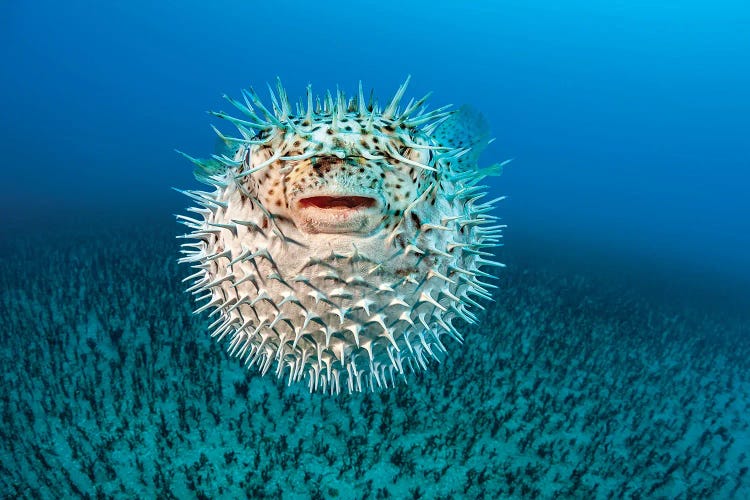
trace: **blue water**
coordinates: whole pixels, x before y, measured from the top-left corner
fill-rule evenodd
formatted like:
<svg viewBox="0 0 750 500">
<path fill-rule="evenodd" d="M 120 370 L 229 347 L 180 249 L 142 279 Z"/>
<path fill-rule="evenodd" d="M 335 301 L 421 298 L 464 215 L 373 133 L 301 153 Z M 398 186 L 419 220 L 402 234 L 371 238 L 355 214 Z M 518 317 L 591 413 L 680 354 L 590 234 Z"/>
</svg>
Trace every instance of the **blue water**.
<svg viewBox="0 0 750 500">
<path fill-rule="evenodd" d="M 750 34 L 750 3 L 739 1 L 579 1 L 425 2 L 292 2 L 0 2 L 0 208 L 6 228 L 0 236 L 4 256 L 29 255 L 43 245 L 62 245 L 69 226 L 84 232 L 109 220 L 137 232 L 139 225 L 168 236 L 179 232 L 171 217 L 189 203 L 169 187 L 196 187 L 191 167 L 174 149 L 203 157 L 213 152 L 215 139 L 208 125 L 217 121 L 204 111 L 229 108 L 220 95 L 236 95 L 249 84 L 261 89 L 278 75 L 294 99 L 311 83 L 318 92 L 338 85 L 351 94 L 360 80 L 385 100 L 410 73 L 409 98 L 433 91 L 432 105 L 469 103 L 484 112 L 497 139 L 482 156 L 485 163 L 514 158 L 492 189 L 509 197 L 498 209 L 508 226 L 501 255 L 512 271 L 585 275 L 669 308 L 747 317 L 750 306 Z M 23 279 L 7 279 L 4 294 L 23 287 Z M 100 236 L 75 236 L 82 245 Z M 617 321 L 601 311 L 604 324 Z M 162 261 L 171 258 L 168 242 Z M 734 331 L 747 333 L 745 322 Z M 520 274 L 512 282 L 523 287 Z"/>
<path fill-rule="evenodd" d="M 486 153 L 486 162 L 516 158 L 496 185 L 509 199 L 501 209 L 509 225 L 508 242 L 548 255 L 564 243 L 565 261 L 618 257 L 706 280 L 750 282 L 750 203 L 746 194 L 750 167 L 750 63 L 748 58 L 750 9 L 744 2 L 723 1 L 712 5 L 690 1 L 646 2 L 482 2 L 469 6 L 438 2 L 287 3 L 282 9 L 272 2 L 159 3 L 135 2 L 99 6 L 83 2 L 1 3 L 0 8 L 0 45 L 3 63 L 0 73 L 3 178 L 0 197 L 5 218 L 35 217 L 65 208 L 124 211 L 132 207 L 177 211 L 185 203 L 168 186 L 194 186 L 189 166 L 173 152 L 174 147 L 199 156 L 212 151 L 214 142 L 205 110 L 227 108 L 220 95 L 235 95 L 248 84 L 261 88 L 280 75 L 292 96 L 302 95 L 307 82 L 321 91 L 338 85 L 351 92 L 359 79 L 382 96 L 389 95 L 408 74 L 412 74 L 411 96 L 434 90 L 433 105 L 471 103 L 485 112 L 498 139 Z"/>
</svg>

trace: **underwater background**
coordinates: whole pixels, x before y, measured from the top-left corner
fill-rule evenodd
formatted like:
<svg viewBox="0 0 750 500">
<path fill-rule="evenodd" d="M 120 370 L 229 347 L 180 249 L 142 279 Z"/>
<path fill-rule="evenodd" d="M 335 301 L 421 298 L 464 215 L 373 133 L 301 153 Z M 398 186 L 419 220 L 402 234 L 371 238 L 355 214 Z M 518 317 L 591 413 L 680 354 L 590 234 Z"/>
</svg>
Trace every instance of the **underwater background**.
<svg viewBox="0 0 750 500">
<path fill-rule="evenodd" d="M 750 196 L 750 6 L 745 2 L 540 1 L 428 2 L 68 2 L 0 2 L 0 209 L 4 217 L 0 246 L 0 358 L 3 368 L 0 438 L 0 494 L 8 498 L 114 497 L 205 498 L 454 498 L 466 497 L 591 498 L 750 498 Z M 216 148 L 208 111 L 228 108 L 221 96 L 281 78 L 291 97 L 301 96 L 309 82 L 317 92 L 338 86 L 351 94 L 360 80 L 385 101 L 410 73 L 409 98 L 433 90 L 432 106 L 470 104 L 484 113 L 497 139 L 481 156 L 485 164 L 514 158 L 492 185 L 492 192 L 509 196 L 496 210 L 508 227 L 498 256 L 507 266 L 496 282 L 499 287 L 477 326 L 467 327 L 464 345 L 451 344 L 447 359 L 390 392 L 322 397 L 247 371 L 208 336 L 206 315 L 197 315 L 181 281 L 189 270 L 176 264 L 181 227 L 173 219 L 190 201 L 169 188 L 197 188 L 192 166 L 173 150 L 206 157 Z"/>
</svg>

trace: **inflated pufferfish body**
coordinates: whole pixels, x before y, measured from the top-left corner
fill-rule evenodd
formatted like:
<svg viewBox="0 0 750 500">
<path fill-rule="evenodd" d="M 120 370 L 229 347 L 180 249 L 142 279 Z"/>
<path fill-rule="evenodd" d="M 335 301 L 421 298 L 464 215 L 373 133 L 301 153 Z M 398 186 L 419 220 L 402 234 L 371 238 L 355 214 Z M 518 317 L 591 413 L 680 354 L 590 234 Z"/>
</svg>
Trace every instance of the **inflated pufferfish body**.
<svg viewBox="0 0 750 500">
<path fill-rule="evenodd" d="M 442 108 L 427 113 L 424 107 L 426 97 L 399 107 L 408 79 L 384 109 L 363 96 L 361 83 L 357 97 L 347 99 L 341 91 L 315 100 L 308 86 L 307 99 L 293 110 L 280 82 L 268 109 L 253 90 L 244 91 L 244 102 L 226 98 L 245 115 L 238 119 L 223 113 L 213 113 L 238 127 L 240 138 L 227 137 L 215 129 L 229 151 L 210 160 L 189 159 L 197 165 L 196 178 L 216 189 L 212 192 L 186 191 L 200 206 L 189 209 L 200 217 L 177 216 L 193 232 L 182 237 L 198 240 L 183 245 L 184 261 L 196 269 L 189 292 L 206 301 L 196 312 L 212 309 L 212 336 L 229 339 L 229 351 L 265 374 L 273 365 L 276 375 L 292 382 L 306 380 L 311 391 L 373 390 L 394 385 L 396 376 L 426 368 L 431 358 L 438 360 L 446 351 L 445 338 L 463 339 L 453 320 L 477 321 L 469 307 L 480 307 L 476 299 L 491 299 L 485 266 L 502 266 L 490 258 L 503 230 L 490 213 L 496 200 L 481 201 L 487 190 L 478 183 L 489 174 L 498 173 L 502 164 L 480 170 L 476 158 L 487 142 L 487 125 L 480 115 L 465 107 L 455 113 Z"/>
</svg>

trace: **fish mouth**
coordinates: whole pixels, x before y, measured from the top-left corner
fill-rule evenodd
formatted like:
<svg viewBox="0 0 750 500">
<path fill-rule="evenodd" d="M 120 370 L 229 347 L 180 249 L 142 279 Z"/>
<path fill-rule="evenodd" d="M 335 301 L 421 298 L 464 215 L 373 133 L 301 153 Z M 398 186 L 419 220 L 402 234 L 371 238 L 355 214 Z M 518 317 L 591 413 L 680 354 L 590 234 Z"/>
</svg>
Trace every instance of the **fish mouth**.
<svg viewBox="0 0 750 500">
<path fill-rule="evenodd" d="M 309 233 L 329 233 L 333 234 L 350 233 L 367 233 L 373 230 L 381 221 L 382 202 L 374 197 L 357 194 L 318 194 L 300 198 L 293 203 L 294 212 L 293 218 L 300 229 Z"/>
<path fill-rule="evenodd" d="M 325 210 L 353 210 L 364 209 L 373 207 L 378 203 L 373 197 L 350 195 L 352 196 L 313 196 L 301 199 L 297 202 L 300 208 L 312 207 Z"/>
</svg>

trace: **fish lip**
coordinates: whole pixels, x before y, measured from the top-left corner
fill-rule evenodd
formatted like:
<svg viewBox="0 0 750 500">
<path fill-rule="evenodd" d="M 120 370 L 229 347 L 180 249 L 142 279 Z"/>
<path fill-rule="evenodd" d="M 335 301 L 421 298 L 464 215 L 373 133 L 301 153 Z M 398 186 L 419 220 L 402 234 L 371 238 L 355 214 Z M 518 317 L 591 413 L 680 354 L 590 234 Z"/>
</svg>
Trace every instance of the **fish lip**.
<svg viewBox="0 0 750 500">
<path fill-rule="evenodd" d="M 341 194 L 331 194 L 329 195 L 317 195 L 300 198 L 297 200 L 297 204 L 300 209 L 309 208 L 315 208 L 323 210 L 359 210 L 371 208 L 377 206 L 377 200 L 369 196 Z"/>
<path fill-rule="evenodd" d="M 369 233 L 379 225 L 382 220 L 384 202 L 372 193 L 318 192 L 308 193 L 295 199 L 292 204 L 293 210 L 292 217 L 299 229 L 309 233 L 321 233 L 340 234 L 347 233 L 358 234 Z"/>
</svg>

